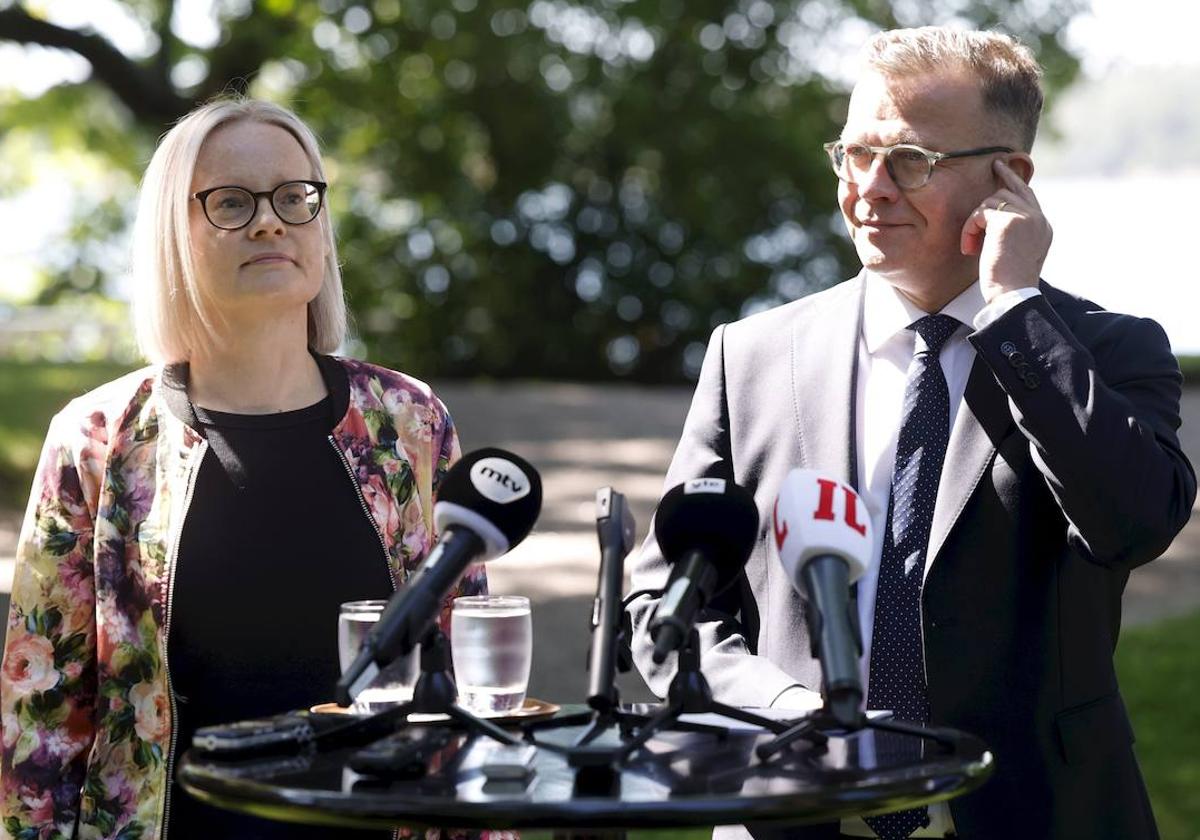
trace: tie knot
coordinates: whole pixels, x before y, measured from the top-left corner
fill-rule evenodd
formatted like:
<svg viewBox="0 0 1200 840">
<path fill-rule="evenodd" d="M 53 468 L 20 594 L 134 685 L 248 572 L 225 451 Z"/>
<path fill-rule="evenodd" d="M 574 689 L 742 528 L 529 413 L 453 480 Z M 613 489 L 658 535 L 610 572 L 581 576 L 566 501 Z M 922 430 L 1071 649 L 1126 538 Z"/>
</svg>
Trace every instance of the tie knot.
<svg viewBox="0 0 1200 840">
<path fill-rule="evenodd" d="M 961 323 L 950 315 L 937 314 L 923 317 L 911 324 L 909 328 L 915 330 L 923 340 L 929 352 L 938 354 L 942 346 Z"/>
</svg>

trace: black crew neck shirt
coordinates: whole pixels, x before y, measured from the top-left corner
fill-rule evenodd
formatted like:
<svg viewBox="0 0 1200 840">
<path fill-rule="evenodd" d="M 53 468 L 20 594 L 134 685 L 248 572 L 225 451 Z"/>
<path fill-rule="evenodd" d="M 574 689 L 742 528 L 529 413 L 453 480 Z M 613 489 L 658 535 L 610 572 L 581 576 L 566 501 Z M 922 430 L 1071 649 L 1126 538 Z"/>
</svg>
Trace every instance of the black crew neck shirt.
<svg viewBox="0 0 1200 840">
<path fill-rule="evenodd" d="M 176 702 L 176 757 L 189 749 L 193 733 L 200 727 L 277 714 L 332 700 L 338 675 L 337 620 L 340 603 L 351 600 L 390 597 L 392 585 L 381 540 L 340 457 L 328 438 L 334 423 L 329 397 L 308 408 L 268 415 L 240 415 L 194 408 L 200 431 L 208 441 L 181 533 L 173 586 L 168 641 L 168 665 Z M 312 827 L 267 820 L 210 807 L 189 796 L 172 778 L 168 838 L 211 837 L 296 840 L 370 835 L 339 828 Z"/>
</svg>

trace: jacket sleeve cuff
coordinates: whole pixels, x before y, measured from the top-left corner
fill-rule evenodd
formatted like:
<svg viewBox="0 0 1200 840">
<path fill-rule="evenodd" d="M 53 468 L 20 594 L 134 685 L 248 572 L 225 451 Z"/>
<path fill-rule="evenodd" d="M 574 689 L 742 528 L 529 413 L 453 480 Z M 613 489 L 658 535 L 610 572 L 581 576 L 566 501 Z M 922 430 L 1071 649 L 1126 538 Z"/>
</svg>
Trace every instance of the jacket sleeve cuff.
<svg viewBox="0 0 1200 840">
<path fill-rule="evenodd" d="M 1041 291 L 1036 288 L 1024 288 L 1007 292 L 999 296 L 977 313 L 972 324 L 977 331 L 985 328 L 1019 304 L 1035 296 L 1041 296 Z"/>
</svg>

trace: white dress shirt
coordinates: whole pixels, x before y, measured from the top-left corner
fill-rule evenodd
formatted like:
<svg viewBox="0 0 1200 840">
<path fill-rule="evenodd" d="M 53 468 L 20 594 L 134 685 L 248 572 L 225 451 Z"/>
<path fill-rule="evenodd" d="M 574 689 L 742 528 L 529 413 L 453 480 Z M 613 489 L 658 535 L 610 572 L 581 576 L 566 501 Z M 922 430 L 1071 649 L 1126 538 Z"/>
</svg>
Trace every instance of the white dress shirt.
<svg viewBox="0 0 1200 840">
<path fill-rule="evenodd" d="M 864 693 L 869 689 L 869 664 L 879 566 L 908 368 L 914 353 L 916 334 L 907 327 L 926 314 L 883 279 L 865 271 L 864 308 L 857 355 L 857 372 L 855 444 L 858 456 L 858 489 L 871 518 L 873 540 L 871 561 L 857 584 L 857 599 L 864 646 L 861 668 Z M 982 329 L 1021 302 L 1040 293 L 1035 287 L 1006 292 L 987 305 L 976 281 L 941 310 L 964 324 L 944 344 L 938 358 L 946 378 L 949 395 L 951 437 L 976 353 L 966 338 L 972 331 Z M 824 701 L 816 691 L 796 685 L 782 692 L 771 706 L 808 712 L 821 707 Z M 929 806 L 930 825 L 913 832 L 912 837 L 943 837 L 955 830 L 947 803 Z M 874 832 L 859 818 L 842 820 L 841 832 L 850 836 L 875 837 Z"/>
<path fill-rule="evenodd" d="M 856 586 L 864 649 L 861 665 L 864 693 L 868 692 L 870 655 L 878 577 L 907 372 L 914 353 L 916 333 L 906 328 L 926 314 L 883 279 L 867 272 L 862 325 L 857 357 L 856 442 L 858 457 L 858 488 L 871 518 L 873 540 L 871 561 Z M 954 428 L 970 371 L 976 355 L 966 336 L 996 319 L 1020 302 L 1040 292 L 1032 288 L 1007 293 L 986 305 L 979 283 L 973 283 L 939 312 L 953 317 L 963 323 L 944 344 L 938 356 L 949 391 L 950 429 Z M 940 803 L 929 806 L 930 826 L 917 829 L 911 837 L 943 837 L 954 830 L 948 804 Z M 853 836 L 874 837 L 874 833 L 859 817 L 842 821 L 842 832 Z"/>
</svg>

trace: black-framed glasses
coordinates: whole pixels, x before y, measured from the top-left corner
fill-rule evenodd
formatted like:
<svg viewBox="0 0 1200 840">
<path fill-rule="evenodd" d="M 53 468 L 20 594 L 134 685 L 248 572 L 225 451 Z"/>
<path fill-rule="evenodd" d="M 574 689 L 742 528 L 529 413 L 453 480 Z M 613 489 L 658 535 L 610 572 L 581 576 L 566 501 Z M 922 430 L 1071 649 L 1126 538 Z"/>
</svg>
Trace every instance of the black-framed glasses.
<svg viewBox="0 0 1200 840">
<path fill-rule="evenodd" d="M 861 143 L 845 143 L 841 141 L 830 141 L 823 146 L 830 159 L 834 171 L 840 179 L 854 184 L 869 172 L 876 155 L 883 155 L 887 171 L 897 186 L 904 190 L 913 190 L 924 186 L 930 180 L 935 166 L 945 160 L 997 153 L 1009 153 L 1014 151 L 1011 147 L 993 146 L 950 152 L 935 152 L 913 144 L 899 144 L 888 146 L 873 146 Z"/>
<path fill-rule="evenodd" d="M 300 180 L 282 183 L 268 191 L 255 192 L 239 186 L 220 186 L 197 192 L 191 197 L 200 202 L 207 220 L 215 227 L 225 230 L 237 230 L 249 224 L 257 211 L 259 198 L 268 198 L 275 213 L 280 220 L 290 225 L 301 225 L 311 222 L 319 214 L 327 186 L 325 182 Z"/>
</svg>

